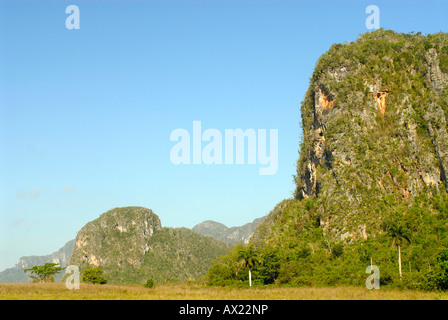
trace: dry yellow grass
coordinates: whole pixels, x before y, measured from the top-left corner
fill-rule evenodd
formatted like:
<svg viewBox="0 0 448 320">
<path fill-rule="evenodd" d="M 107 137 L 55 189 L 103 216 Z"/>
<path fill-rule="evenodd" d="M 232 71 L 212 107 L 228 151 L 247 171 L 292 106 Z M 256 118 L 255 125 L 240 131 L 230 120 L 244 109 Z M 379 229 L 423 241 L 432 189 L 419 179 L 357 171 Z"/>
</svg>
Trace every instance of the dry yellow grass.
<svg viewBox="0 0 448 320">
<path fill-rule="evenodd" d="M 427 292 L 408 290 L 389 289 L 369 290 L 365 288 L 344 287 L 309 288 L 275 287 L 235 288 L 207 287 L 196 284 L 162 284 L 150 289 L 145 288 L 141 285 L 99 285 L 81 284 L 80 290 L 67 290 L 64 283 L 22 283 L 18 284 L 8 283 L 0 283 L 0 300 L 11 299 L 16 300 L 23 299 L 30 300 L 34 299 L 43 300 L 73 299 L 80 300 L 172 300 L 180 299 L 185 300 L 392 300 L 448 300 L 448 293 L 432 292 Z"/>
</svg>

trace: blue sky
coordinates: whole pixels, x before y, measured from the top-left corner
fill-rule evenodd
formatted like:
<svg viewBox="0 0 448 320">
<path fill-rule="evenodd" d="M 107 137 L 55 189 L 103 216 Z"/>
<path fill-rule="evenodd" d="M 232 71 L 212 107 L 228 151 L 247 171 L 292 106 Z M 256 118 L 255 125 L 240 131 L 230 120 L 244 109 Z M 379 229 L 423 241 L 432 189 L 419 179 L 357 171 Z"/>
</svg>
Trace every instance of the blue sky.
<svg viewBox="0 0 448 320">
<path fill-rule="evenodd" d="M 316 61 L 332 44 L 356 40 L 359 34 L 365 33 L 366 7 L 373 4 L 380 8 L 380 27 L 400 32 L 434 33 L 448 30 L 447 1 L 299 1 L 189 1 L 6 1 L 0 0 L 0 270 L 13 266 L 21 256 L 49 254 L 74 238 L 81 227 L 111 208 L 125 206 L 142 206 L 153 209 L 166 227 L 190 227 L 209 218 L 230 226 L 241 225 L 266 214 L 280 201 L 291 196 L 294 188 L 292 179 L 298 154 L 300 131 L 300 106 Z M 193 121 L 201 121 L 203 130 L 213 128 L 222 132 L 226 129 L 278 129 L 278 172 L 270 176 L 259 176 L 259 165 L 173 165 L 170 160 L 170 151 L 175 143 L 170 140 L 170 133 L 180 127 L 192 132 Z M 73 3 L 80 8 L 80 30 L 67 30 L 65 8 Z"/>
</svg>

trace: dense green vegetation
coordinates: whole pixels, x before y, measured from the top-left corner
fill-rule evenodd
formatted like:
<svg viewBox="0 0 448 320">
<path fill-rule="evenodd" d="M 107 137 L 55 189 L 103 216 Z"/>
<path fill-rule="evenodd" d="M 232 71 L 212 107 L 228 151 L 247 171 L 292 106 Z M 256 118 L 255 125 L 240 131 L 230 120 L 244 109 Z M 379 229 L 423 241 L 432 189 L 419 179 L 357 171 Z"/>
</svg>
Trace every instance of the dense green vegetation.
<svg viewBox="0 0 448 320">
<path fill-rule="evenodd" d="M 210 266 L 213 259 L 224 254 L 232 246 L 209 237 L 201 236 L 186 228 L 163 228 L 162 230 L 154 234 L 149 243 L 151 249 L 145 256 L 140 273 L 145 275 L 146 279 L 150 277 L 157 282 L 196 280 L 201 276 L 205 274 Z"/>
<path fill-rule="evenodd" d="M 224 254 L 232 246 L 209 237 L 205 237 L 197 234 L 186 228 L 165 228 L 155 232 L 148 241 L 149 250 L 145 254 L 142 259 L 141 265 L 137 268 L 135 266 L 128 264 L 115 265 L 111 264 L 104 267 L 106 277 L 114 283 L 142 283 L 150 277 L 155 283 L 174 282 L 192 280 L 196 280 L 205 274 L 210 266 L 212 260 L 219 256 Z"/>
<path fill-rule="evenodd" d="M 367 266 L 373 264 L 379 267 L 381 286 L 430 290 L 447 289 L 448 254 L 448 198 L 446 189 L 448 162 L 448 85 L 448 35 L 444 33 L 424 36 L 420 34 L 401 34 L 391 31 L 380 30 L 362 35 L 354 42 L 334 45 L 318 60 L 301 108 L 303 134 L 295 179 L 296 187 L 294 199 L 285 200 L 278 204 L 256 230 L 251 242 L 260 263 L 251 268 L 253 282 L 260 284 L 280 284 L 314 286 L 343 285 L 365 286 Z M 208 284 L 213 285 L 239 284 L 248 282 L 248 267 L 239 263 L 239 252 L 246 249 L 240 246 L 215 261 L 208 273 Z M 376 99 L 378 92 L 386 92 L 385 112 L 381 112 Z"/>
<path fill-rule="evenodd" d="M 392 213 L 390 222 L 385 223 L 381 233 L 376 236 L 350 243 L 334 242 L 326 236 L 317 222 L 313 200 L 287 200 L 280 212 L 274 210 L 271 214 L 276 215 L 275 223 L 269 229 L 274 236 L 264 246 L 261 242 L 256 245 L 257 257 L 260 263 L 255 265 L 252 270 L 253 284 L 283 284 L 313 286 L 353 285 L 364 286 L 367 275 L 364 270 L 372 263 L 380 268 L 380 286 L 401 287 L 430 290 L 439 289 L 448 289 L 448 237 L 446 232 L 448 216 L 448 197 L 437 195 L 432 198 L 418 197 L 408 212 L 396 210 L 395 203 L 389 203 L 389 209 Z M 248 267 L 239 264 L 239 252 L 245 248 L 239 244 L 228 255 L 215 260 L 213 267 L 208 271 L 208 284 L 213 285 L 235 285 L 248 282 Z M 393 243 L 393 238 L 388 232 L 390 223 L 398 223 L 410 233 L 411 242 L 402 241 L 401 254 L 403 277 L 400 281 L 397 248 Z"/>
<path fill-rule="evenodd" d="M 107 279 L 103 276 L 104 271 L 99 267 L 94 267 L 96 268 L 85 269 L 82 275 L 82 280 L 84 283 L 97 284 L 105 284 L 107 283 Z"/>
</svg>

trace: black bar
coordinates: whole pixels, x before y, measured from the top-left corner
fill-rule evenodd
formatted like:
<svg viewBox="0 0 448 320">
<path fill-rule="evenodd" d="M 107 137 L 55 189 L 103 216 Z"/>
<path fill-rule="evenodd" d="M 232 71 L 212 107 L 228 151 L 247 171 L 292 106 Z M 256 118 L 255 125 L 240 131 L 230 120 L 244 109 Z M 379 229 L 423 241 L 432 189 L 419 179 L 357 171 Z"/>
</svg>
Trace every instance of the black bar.
<svg viewBox="0 0 448 320">
<path fill-rule="evenodd" d="M 377 301 L 303 300 L 289 300 L 285 301 L 275 300 L 151 300 L 138 300 L 76 301 L 42 301 L 38 300 L 28 301 L 0 301 L 3 313 L 7 314 L 9 308 L 15 314 L 35 316 L 43 312 L 61 317 L 68 316 L 93 318 L 110 316 L 114 319 L 128 319 L 134 316 L 147 320 L 152 319 L 231 319 L 238 318 L 245 319 L 249 318 L 262 319 L 333 319 L 338 317 L 358 319 L 374 317 L 378 319 L 400 316 L 414 315 L 423 311 L 429 316 L 435 315 L 440 311 L 443 316 L 448 306 L 447 301 Z"/>
</svg>

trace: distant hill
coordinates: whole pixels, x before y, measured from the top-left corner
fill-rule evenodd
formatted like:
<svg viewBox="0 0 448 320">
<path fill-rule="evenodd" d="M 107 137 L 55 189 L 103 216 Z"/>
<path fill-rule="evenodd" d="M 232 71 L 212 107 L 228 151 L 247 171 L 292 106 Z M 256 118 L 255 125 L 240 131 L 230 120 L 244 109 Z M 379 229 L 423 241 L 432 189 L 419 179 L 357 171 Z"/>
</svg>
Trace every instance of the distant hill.
<svg viewBox="0 0 448 320">
<path fill-rule="evenodd" d="M 238 227 L 232 227 L 230 228 L 221 223 L 209 220 L 200 223 L 196 225 L 192 228 L 192 231 L 205 236 L 210 236 L 214 238 L 231 244 L 235 244 L 239 242 L 246 244 L 248 243 L 250 238 L 254 232 L 256 227 L 266 218 L 264 217 L 255 219 L 253 222 L 242 225 Z"/>
<path fill-rule="evenodd" d="M 78 265 L 82 271 L 92 267 L 103 267 L 104 275 L 110 283 L 141 283 L 151 278 L 158 282 L 167 280 L 178 281 L 193 280 L 205 274 L 214 259 L 225 254 L 231 248 L 230 244 L 208 237 L 203 236 L 185 228 L 163 228 L 158 216 L 149 209 L 140 207 L 126 207 L 112 209 L 103 214 L 97 219 L 88 223 L 78 232 L 73 253 L 69 264 Z"/>
<path fill-rule="evenodd" d="M 36 265 L 41 265 L 47 263 L 47 262 L 58 263 L 63 267 L 67 266 L 71 255 L 73 251 L 75 240 L 69 240 L 63 247 L 57 251 L 51 254 L 42 256 L 25 256 L 20 258 L 17 264 L 13 267 L 0 272 L 0 282 L 32 282 L 28 275 L 24 270 L 25 269 L 32 267 Z M 57 282 L 63 275 L 59 274 L 54 278 Z"/>
</svg>

